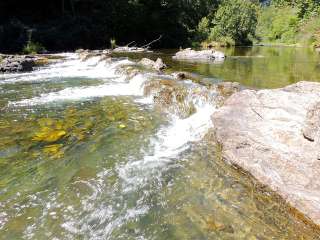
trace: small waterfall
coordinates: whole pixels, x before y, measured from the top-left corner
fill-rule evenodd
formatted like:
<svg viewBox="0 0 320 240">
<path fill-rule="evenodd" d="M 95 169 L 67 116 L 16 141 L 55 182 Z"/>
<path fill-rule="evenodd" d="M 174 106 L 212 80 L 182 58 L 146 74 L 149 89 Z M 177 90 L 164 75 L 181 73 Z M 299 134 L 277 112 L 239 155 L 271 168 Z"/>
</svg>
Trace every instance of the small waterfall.
<svg viewBox="0 0 320 240">
<path fill-rule="evenodd" d="M 74 78 L 103 79 L 103 83 L 95 86 L 68 87 L 62 90 L 43 93 L 32 98 L 9 102 L 8 107 L 15 108 L 66 102 L 71 101 L 76 101 L 80 102 L 96 98 L 108 96 L 131 96 L 135 102 L 151 108 L 159 108 L 167 117 L 167 124 L 162 124 L 150 141 L 150 146 L 148 150 L 142 153 L 143 157 L 139 159 L 131 158 L 126 162 L 117 164 L 114 170 L 118 177 L 118 187 L 123 195 L 135 194 L 156 179 L 161 178 L 161 174 L 169 168 L 178 159 L 180 154 L 189 149 L 190 143 L 200 141 L 212 126 L 211 117 L 217 107 L 218 92 L 188 80 L 184 81 L 177 81 L 173 76 L 164 74 L 145 72 L 139 68 L 135 62 L 125 59 L 103 59 L 98 56 L 82 60 L 75 54 L 66 55 L 66 60 L 35 72 L 23 74 L 14 74 L 6 77 L 1 83 L 12 84 L 10 83 L 29 81 L 33 82 L 50 81 L 58 81 L 64 78 Z M 130 221 L 148 213 L 148 206 L 137 201 L 133 207 L 118 210 L 116 205 L 105 206 L 97 203 L 100 197 L 99 193 L 103 192 L 106 184 L 103 179 L 106 177 L 103 171 L 94 180 L 85 183 L 96 195 L 92 196 L 92 202 L 82 201 L 82 208 L 87 210 L 85 219 L 81 215 L 72 215 L 72 218 L 66 217 L 61 227 L 71 234 L 87 234 L 89 230 L 90 235 L 105 238 L 111 235 L 113 231 Z M 90 227 L 93 221 L 98 226 L 104 226 L 98 231 L 93 231 Z M 121 196 L 121 204 L 128 205 L 127 200 Z M 52 207 L 58 204 L 52 201 Z M 117 190 L 112 190 L 113 195 Z"/>
</svg>

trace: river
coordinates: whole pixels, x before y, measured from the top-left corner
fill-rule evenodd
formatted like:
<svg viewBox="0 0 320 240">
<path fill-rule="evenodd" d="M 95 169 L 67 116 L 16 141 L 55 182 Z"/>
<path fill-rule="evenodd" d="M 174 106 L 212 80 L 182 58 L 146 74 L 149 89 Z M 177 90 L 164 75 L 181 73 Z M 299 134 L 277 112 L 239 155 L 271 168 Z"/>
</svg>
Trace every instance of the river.
<svg viewBox="0 0 320 240">
<path fill-rule="evenodd" d="M 226 81 L 237 81 L 245 87 L 258 89 L 282 87 L 302 80 L 320 81 L 320 55 L 310 49 L 298 48 L 254 47 L 225 50 L 228 57 L 224 62 L 212 63 L 177 62 L 172 60 L 173 50 L 164 50 L 149 54 L 118 55 L 106 60 L 98 56 L 82 60 L 75 53 L 63 53 L 64 60 L 28 73 L 0 74 L 0 239 L 86 239 L 147 240 L 188 239 L 192 240 L 221 239 L 319 239 L 320 232 L 302 221 L 299 217 L 283 200 L 239 169 L 224 162 L 219 153 L 219 146 L 215 146 L 211 130 L 212 126 L 211 117 L 218 105 L 215 99 L 217 93 L 209 88 L 210 84 Z M 161 107 L 155 107 L 153 96 L 146 96 L 144 86 L 148 83 L 161 79 L 172 80 L 171 72 L 188 71 L 196 75 L 200 82 L 182 81 L 183 95 L 182 105 Z M 160 75 L 150 71 L 141 71 L 129 77 L 122 70 L 135 65 L 135 61 L 146 56 L 154 59 L 160 56 L 169 67 L 167 72 Z"/>
</svg>

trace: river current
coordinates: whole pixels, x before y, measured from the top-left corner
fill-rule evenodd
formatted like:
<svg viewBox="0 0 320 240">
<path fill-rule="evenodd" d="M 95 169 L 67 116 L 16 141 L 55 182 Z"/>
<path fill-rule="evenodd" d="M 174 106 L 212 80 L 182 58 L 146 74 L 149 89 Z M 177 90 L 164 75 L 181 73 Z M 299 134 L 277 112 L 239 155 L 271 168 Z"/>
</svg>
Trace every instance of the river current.
<svg viewBox="0 0 320 240">
<path fill-rule="evenodd" d="M 219 104 L 216 100 L 218 93 L 207 86 L 222 81 L 230 81 L 232 76 L 244 85 L 256 88 L 263 87 L 268 83 L 258 81 L 263 74 L 254 68 L 253 72 L 242 70 L 241 61 L 245 66 L 254 58 L 266 61 L 259 51 L 232 57 L 224 63 L 216 64 L 176 63 L 170 60 L 171 52 L 158 52 L 150 57 L 163 56 L 172 70 L 162 74 L 144 70 L 130 76 L 122 70 L 135 65 L 139 56 L 115 56 L 111 60 L 96 55 L 82 60 L 76 53 L 59 53 L 64 59 L 29 73 L 0 74 L 0 239 L 135 239 L 139 240 L 166 239 L 319 239 L 319 232 L 303 222 L 280 198 L 239 169 L 224 162 L 219 153 L 219 146 L 214 144 L 211 128 L 213 124 L 211 118 Z M 174 81 L 171 73 L 178 70 L 191 71 L 199 77 L 200 83 L 186 80 L 179 83 L 188 102 L 175 108 L 156 107 L 155 100 L 156 93 L 146 94 L 145 86 L 160 79 Z M 288 84 L 283 79 L 276 84 L 272 75 L 268 87 L 278 87 Z M 293 75 L 292 81 L 305 80 Z M 237 78 L 246 73 L 248 77 Z M 312 63 L 317 72 L 316 63 Z"/>
</svg>

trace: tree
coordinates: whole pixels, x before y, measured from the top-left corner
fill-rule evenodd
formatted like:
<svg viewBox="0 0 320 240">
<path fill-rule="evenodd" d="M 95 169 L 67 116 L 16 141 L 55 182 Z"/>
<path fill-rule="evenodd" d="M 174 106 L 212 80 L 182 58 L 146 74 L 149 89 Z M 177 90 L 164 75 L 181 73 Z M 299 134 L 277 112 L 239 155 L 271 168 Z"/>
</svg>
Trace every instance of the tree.
<svg viewBox="0 0 320 240">
<path fill-rule="evenodd" d="M 222 38 L 232 38 L 237 45 L 242 44 L 247 44 L 251 42 L 249 37 L 254 36 L 257 22 L 257 5 L 247 0 L 225 0 L 220 6 L 214 18 L 213 23 L 214 27 L 212 28 L 210 37 L 212 41 L 213 40 L 218 41 Z"/>
</svg>

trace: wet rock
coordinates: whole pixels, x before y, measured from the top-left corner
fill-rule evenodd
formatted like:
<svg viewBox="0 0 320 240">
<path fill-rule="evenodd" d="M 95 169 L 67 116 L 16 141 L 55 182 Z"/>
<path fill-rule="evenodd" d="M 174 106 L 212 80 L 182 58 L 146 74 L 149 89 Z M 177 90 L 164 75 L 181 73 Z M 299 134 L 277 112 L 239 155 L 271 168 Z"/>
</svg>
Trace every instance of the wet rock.
<svg viewBox="0 0 320 240">
<path fill-rule="evenodd" d="M 158 71 L 162 71 L 167 67 L 164 63 L 162 59 L 159 58 L 155 61 L 152 60 L 147 58 L 144 58 L 138 63 L 148 68 L 150 68 L 154 69 Z"/>
<path fill-rule="evenodd" d="M 63 130 L 59 130 L 51 129 L 47 127 L 43 127 L 40 132 L 36 133 L 36 134 L 33 138 L 34 141 L 41 141 L 51 143 L 55 142 L 59 140 L 64 136 L 66 135 L 66 132 Z"/>
<path fill-rule="evenodd" d="M 50 63 L 51 60 L 49 58 L 45 57 L 42 57 L 35 60 L 35 65 L 40 66 L 46 65 Z"/>
<path fill-rule="evenodd" d="M 173 73 L 173 77 L 177 79 L 178 80 L 183 80 L 188 79 L 190 74 L 187 72 L 176 72 L 178 73 Z"/>
<path fill-rule="evenodd" d="M 87 50 L 82 49 L 78 49 L 74 52 L 78 54 L 85 52 Z"/>
<path fill-rule="evenodd" d="M 197 75 L 189 72 L 176 72 L 172 74 L 173 77 L 178 80 L 191 80 L 192 82 L 199 83 L 201 82 L 201 78 Z"/>
<path fill-rule="evenodd" d="M 111 51 L 107 49 L 103 50 L 89 50 L 80 49 L 76 50 L 76 53 L 79 54 L 80 59 L 83 61 L 85 61 L 93 57 L 101 56 L 101 61 L 109 59 L 111 59 Z"/>
<path fill-rule="evenodd" d="M 155 63 L 153 60 L 146 58 L 144 58 L 138 63 L 146 67 L 153 68 L 153 67 Z"/>
<path fill-rule="evenodd" d="M 154 69 L 159 70 L 157 71 L 161 71 L 167 68 L 166 64 L 165 64 L 161 58 L 158 58 L 155 63 L 154 65 Z"/>
<path fill-rule="evenodd" d="M 47 155 L 48 156 L 54 157 L 55 158 L 59 158 L 63 157 L 64 153 L 61 149 L 62 149 L 63 145 L 61 144 L 52 144 L 54 145 L 49 145 L 44 147 L 43 149 L 43 153 Z"/>
<path fill-rule="evenodd" d="M 223 61 L 225 58 L 225 54 L 222 52 L 211 49 L 210 50 L 206 50 L 196 51 L 189 48 L 180 51 L 175 54 L 175 56 L 173 56 L 173 59 L 182 60 L 208 60 Z"/>
<path fill-rule="evenodd" d="M 148 96 L 153 95 L 157 93 L 163 88 L 170 87 L 170 88 L 174 88 L 178 86 L 176 82 L 172 80 L 166 79 L 161 79 L 157 80 L 153 80 L 148 82 L 144 85 L 144 95 Z"/>
<path fill-rule="evenodd" d="M 121 65 L 115 70 L 116 74 L 118 74 L 126 76 L 127 79 L 131 79 L 140 73 L 141 73 L 141 70 L 135 65 Z"/>
<path fill-rule="evenodd" d="M 222 146 L 222 153 L 225 160 L 242 168 L 250 173 L 262 183 L 268 186 L 283 197 L 287 202 L 315 223 L 320 225 L 320 163 L 318 159 L 320 155 L 319 126 L 320 83 L 302 82 L 281 89 L 256 91 L 252 90 L 246 90 L 235 93 L 225 101 L 224 105 L 212 117 L 217 140 Z"/>
<path fill-rule="evenodd" d="M 152 95 L 154 100 L 155 105 L 165 111 L 176 114 L 182 118 L 188 117 L 196 111 L 195 107 L 193 103 L 192 98 L 189 98 L 189 94 L 188 89 L 184 86 L 172 80 L 166 79 L 161 79 L 159 80 L 154 80 L 147 83 L 144 87 L 144 93 L 148 96 Z"/>
<path fill-rule="evenodd" d="M 241 87 L 240 83 L 236 82 L 221 82 L 217 84 L 217 88 L 220 94 L 225 97 L 228 97 L 237 92 L 240 91 Z"/>
<path fill-rule="evenodd" d="M 0 63 L 0 72 L 4 72 L 2 73 L 9 72 L 21 72 L 32 71 L 36 64 L 37 57 L 33 56 L 23 55 L 2 55 L 2 60 Z"/>
</svg>

